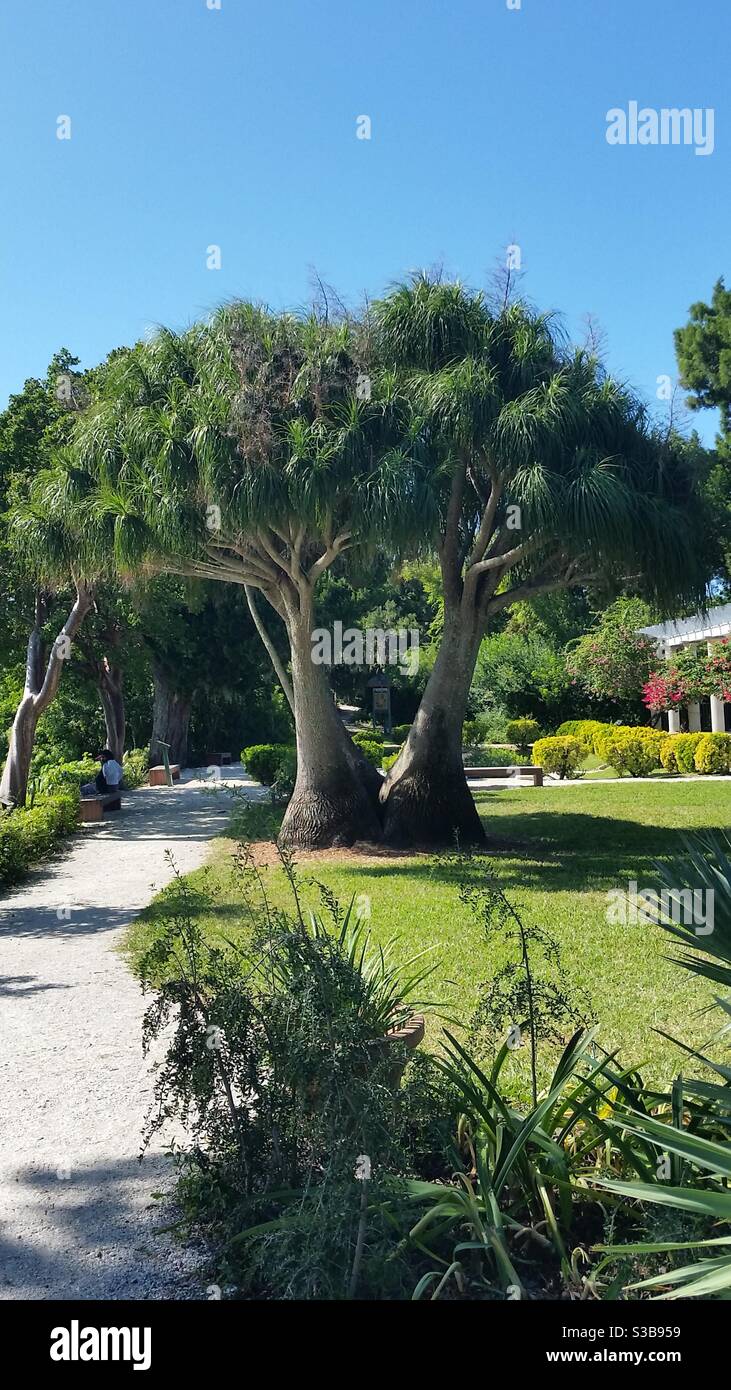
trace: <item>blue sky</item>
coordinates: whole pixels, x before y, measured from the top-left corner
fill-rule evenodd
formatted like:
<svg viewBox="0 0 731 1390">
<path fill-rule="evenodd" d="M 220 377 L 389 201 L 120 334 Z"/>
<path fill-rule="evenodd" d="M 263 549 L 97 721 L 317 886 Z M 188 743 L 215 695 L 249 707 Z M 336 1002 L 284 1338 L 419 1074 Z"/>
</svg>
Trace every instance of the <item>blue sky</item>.
<svg viewBox="0 0 731 1390">
<path fill-rule="evenodd" d="M 559 310 L 571 335 L 583 336 L 582 317 L 594 313 L 607 336 L 609 366 L 654 402 L 658 375 L 675 373 L 672 331 L 722 273 L 731 283 L 731 103 L 728 56 L 731 43 L 730 0 L 523 0 L 516 11 L 503 0 L 221 0 L 220 11 L 197 0 L 5 0 L 0 35 L 1 183 L 5 208 L 0 243 L 0 405 L 30 374 L 42 374 L 53 351 L 66 344 L 90 366 L 115 346 L 133 341 L 158 322 L 180 327 L 234 294 L 265 299 L 274 306 L 298 306 L 308 299 L 315 270 L 348 300 L 375 294 L 413 268 L 438 264 L 474 285 L 487 284 L 507 243 L 519 244 L 524 262 L 523 290 L 538 306 Z M 689 146 L 608 146 L 605 113 L 633 100 L 647 107 L 715 108 L 715 151 L 701 157 Z M 206 248 L 220 245 L 222 269 L 206 269 Z M 356 118 L 371 117 L 371 140 L 356 139 Z M 71 117 L 71 140 L 56 139 L 58 116 Z M 716 421 L 698 419 L 709 441 Z"/>
</svg>

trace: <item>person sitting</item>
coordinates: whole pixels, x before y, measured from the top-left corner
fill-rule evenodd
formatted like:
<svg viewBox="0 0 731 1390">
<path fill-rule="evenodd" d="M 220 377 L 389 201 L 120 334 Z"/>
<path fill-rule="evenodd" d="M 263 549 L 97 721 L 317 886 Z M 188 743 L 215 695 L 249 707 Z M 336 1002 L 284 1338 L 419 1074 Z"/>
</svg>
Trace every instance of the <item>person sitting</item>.
<svg viewBox="0 0 731 1390">
<path fill-rule="evenodd" d="M 101 753 L 97 755 L 97 759 L 102 764 L 94 783 L 83 784 L 81 791 L 83 796 L 103 795 L 120 792 L 123 774 L 123 770 L 109 749 L 103 749 Z"/>
</svg>

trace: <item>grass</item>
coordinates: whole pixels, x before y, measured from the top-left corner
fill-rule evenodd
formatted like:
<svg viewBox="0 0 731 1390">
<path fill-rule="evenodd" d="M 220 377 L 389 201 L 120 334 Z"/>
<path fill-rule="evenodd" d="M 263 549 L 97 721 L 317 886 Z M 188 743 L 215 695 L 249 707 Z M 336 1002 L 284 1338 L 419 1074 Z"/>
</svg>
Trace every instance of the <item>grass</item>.
<svg viewBox="0 0 731 1390">
<path fill-rule="evenodd" d="M 490 861 L 506 893 L 528 920 L 548 928 L 560 945 L 568 977 L 588 994 L 604 1046 L 620 1048 L 623 1062 L 640 1066 L 649 1083 L 666 1084 L 687 1062 L 654 1031 L 663 1028 L 695 1046 L 705 1042 L 713 1030 L 712 1020 L 698 1012 L 710 1001 L 711 989 L 669 962 L 669 938 L 651 924 L 608 925 L 606 892 L 627 889 L 633 879 L 642 888 L 654 885 L 653 862 L 679 853 L 681 832 L 696 829 L 728 830 L 731 826 L 731 781 L 635 783 L 624 781 L 605 785 L 508 789 L 479 793 L 475 797 L 491 840 Z M 479 986 L 506 957 L 500 942 L 487 945 L 480 927 L 460 902 L 454 866 L 429 856 L 356 855 L 342 851 L 303 858 L 299 868 L 307 904 L 317 905 L 317 879 L 346 903 L 353 894 L 368 894 L 373 932 L 383 941 L 398 933 L 404 958 L 425 946 L 434 946 L 439 968 L 427 987 L 455 1015 L 466 1020 L 474 1007 Z M 217 840 L 209 866 L 189 876 L 191 884 L 215 894 L 205 921 L 211 934 L 237 935 L 240 893 L 234 872 L 231 840 Z M 131 927 L 126 944 L 133 969 L 153 938 L 162 908 L 159 897 Z M 274 865 L 264 870 L 271 898 L 283 902 L 285 886 L 281 870 Z M 479 855 L 466 871 L 474 882 L 485 873 Z M 426 1041 L 436 1042 L 442 1025 L 432 1018 Z"/>
</svg>

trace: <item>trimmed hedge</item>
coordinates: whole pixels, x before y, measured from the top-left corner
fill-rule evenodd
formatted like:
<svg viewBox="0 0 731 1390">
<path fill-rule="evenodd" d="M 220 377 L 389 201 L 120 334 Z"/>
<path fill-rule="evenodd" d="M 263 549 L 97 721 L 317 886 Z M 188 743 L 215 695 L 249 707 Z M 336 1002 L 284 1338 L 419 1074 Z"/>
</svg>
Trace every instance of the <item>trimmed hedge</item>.
<svg viewBox="0 0 731 1390">
<path fill-rule="evenodd" d="M 76 825 L 79 800 L 78 784 L 76 790 L 64 789 L 40 799 L 33 807 L 0 813 L 0 885 L 9 885 L 21 879 L 31 865 L 45 858 L 65 836 L 73 833 Z"/>
<path fill-rule="evenodd" d="M 578 738 L 588 753 L 596 751 L 594 741 L 597 736 L 612 728 L 612 726 L 595 719 L 565 720 L 557 729 L 557 736 L 573 736 Z"/>
<path fill-rule="evenodd" d="M 382 765 L 383 770 L 387 772 L 395 763 L 400 755 L 399 753 L 393 753 L 383 758 Z"/>
<path fill-rule="evenodd" d="M 384 741 L 384 735 L 383 730 L 374 725 L 372 728 L 357 730 L 351 735 L 353 743 L 362 748 L 364 744 L 371 745 L 376 744 L 383 745 Z"/>
<path fill-rule="evenodd" d="M 271 785 L 276 779 L 279 766 L 285 754 L 291 751 L 290 746 L 285 744 L 260 744 L 246 747 L 241 751 L 241 760 L 247 771 L 254 779 L 267 786 Z"/>
<path fill-rule="evenodd" d="M 571 777 L 579 767 L 585 755 L 585 749 L 579 738 L 568 736 L 553 736 L 537 740 L 534 744 L 532 757 L 533 765 L 542 767 L 548 773 L 558 774 L 561 780 Z"/>
<path fill-rule="evenodd" d="M 728 774 L 731 770 L 731 735 L 719 732 L 702 735 L 695 749 L 695 768 L 697 772 L 704 774 Z"/>
<path fill-rule="evenodd" d="M 655 730 L 643 729 L 618 728 L 605 742 L 606 756 L 611 766 L 622 775 L 626 773 L 634 777 L 648 776 L 652 771 L 660 766 L 660 749 L 665 740 L 664 735 Z"/>
<path fill-rule="evenodd" d="M 695 772 L 695 751 L 703 737 L 703 733 L 696 732 L 692 733 L 679 733 L 665 736 L 660 747 L 660 760 L 663 767 L 666 771 L 687 774 Z"/>
<path fill-rule="evenodd" d="M 392 730 L 391 737 L 392 741 L 401 744 L 405 742 L 411 729 L 412 725 L 407 723 L 394 726 Z"/>
</svg>

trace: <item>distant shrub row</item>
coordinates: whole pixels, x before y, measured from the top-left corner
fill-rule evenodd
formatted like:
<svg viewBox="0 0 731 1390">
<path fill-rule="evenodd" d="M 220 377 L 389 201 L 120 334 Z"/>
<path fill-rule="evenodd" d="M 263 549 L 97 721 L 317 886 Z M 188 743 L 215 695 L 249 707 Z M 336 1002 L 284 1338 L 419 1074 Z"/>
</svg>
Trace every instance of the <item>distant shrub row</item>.
<svg viewBox="0 0 731 1390">
<path fill-rule="evenodd" d="M 731 770 L 731 733 L 697 733 L 671 734 L 645 726 L 615 726 L 589 720 L 561 724 L 557 737 L 541 740 L 534 745 L 533 755 L 534 763 L 561 776 L 572 776 L 590 751 L 622 775 L 642 777 L 661 767 L 673 773 L 728 774 Z"/>
</svg>

